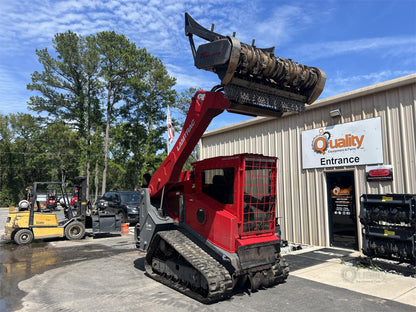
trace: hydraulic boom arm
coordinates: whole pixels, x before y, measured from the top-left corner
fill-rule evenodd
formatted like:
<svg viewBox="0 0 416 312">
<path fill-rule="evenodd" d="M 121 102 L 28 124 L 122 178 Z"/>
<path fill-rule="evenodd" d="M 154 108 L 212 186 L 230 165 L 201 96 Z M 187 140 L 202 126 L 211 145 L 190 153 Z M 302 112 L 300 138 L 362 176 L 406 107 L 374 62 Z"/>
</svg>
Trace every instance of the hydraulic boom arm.
<svg viewBox="0 0 416 312">
<path fill-rule="evenodd" d="M 181 134 L 171 152 L 152 177 L 149 184 L 150 197 L 155 198 L 161 198 L 163 191 L 167 192 L 170 186 L 178 181 L 183 166 L 187 159 L 213 118 L 225 111 L 255 116 L 268 116 L 279 117 L 285 112 L 303 112 L 305 103 L 311 104 L 322 92 L 326 79 L 325 73 L 317 68 L 298 64 L 292 61 L 274 56 L 274 48 L 262 49 L 242 43 L 234 37 L 220 35 L 201 26 L 186 13 L 185 18 L 185 33 L 189 38 L 190 44 L 196 67 L 217 73 L 221 81 L 220 88 L 225 92 L 197 92 L 192 100 L 190 108 Z M 193 34 L 209 42 L 201 45 L 196 49 L 193 39 Z"/>
<path fill-rule="evenodd" d="M 150 195 L 153 199 L 161 197 L 164 187 L 166 192 L 170 186 L 178 181 L 183 166 L 199 140 L 209 125 L 213 118 L 220 114 L 229 107 L 230 103 L 224 96 L 223 92 L 210 92 L 198 91 L 193 98 L 181 133 L 176 143 L 168 156 L 152 177 L 149 186 Z"/>
</svg>

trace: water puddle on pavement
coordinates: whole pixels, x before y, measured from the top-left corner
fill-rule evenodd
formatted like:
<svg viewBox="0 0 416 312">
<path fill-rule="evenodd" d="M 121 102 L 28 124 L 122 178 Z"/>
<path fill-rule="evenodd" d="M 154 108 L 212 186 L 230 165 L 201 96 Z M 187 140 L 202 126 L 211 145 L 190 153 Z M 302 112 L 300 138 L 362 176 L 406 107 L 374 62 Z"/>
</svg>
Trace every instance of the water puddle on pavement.
<svg viewBox="0 0 416 312">
<path fill-rule="evenodd" d="M 0 311 L 13 311 L 21 307 L 20 303 L 25 294 L 23 291 L 19 290 L 18 286 L 19 282 L 25 280 L 43 272 L 77 262 L 101 258 L 110 256 L 125 252 L 132 251 L 130 244 L 116 248 L 99 244 L 76 245 L 69 247 L 55 247 L 47 242 L 39 241 L 33 243 L 25 246 L 20 246 L 13 243 L 0 242 Z"/>
</svg>

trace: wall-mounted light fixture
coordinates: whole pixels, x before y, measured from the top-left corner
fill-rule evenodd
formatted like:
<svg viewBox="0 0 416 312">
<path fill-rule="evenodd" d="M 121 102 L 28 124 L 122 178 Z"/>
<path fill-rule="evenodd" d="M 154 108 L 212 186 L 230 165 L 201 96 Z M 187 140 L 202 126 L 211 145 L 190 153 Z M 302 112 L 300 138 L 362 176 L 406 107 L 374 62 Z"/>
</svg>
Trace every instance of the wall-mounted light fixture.
<svg viewBox="0 0 416 312">
<path fill-rule="evenodd" d="M 333 118 L 339 117 L 341 116 L 341 112 L 340 108 L 336 108 L 338 109 L 331 110 L 329 113 L 329 115 Z"/>
</svg>

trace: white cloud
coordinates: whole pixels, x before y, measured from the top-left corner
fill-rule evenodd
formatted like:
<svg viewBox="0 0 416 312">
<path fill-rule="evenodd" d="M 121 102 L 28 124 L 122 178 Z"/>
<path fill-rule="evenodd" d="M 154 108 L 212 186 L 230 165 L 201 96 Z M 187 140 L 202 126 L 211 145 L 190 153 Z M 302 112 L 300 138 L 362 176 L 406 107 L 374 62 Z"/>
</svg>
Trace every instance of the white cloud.
<svg viewBox="0 0 416 312">
<path fill-rule="evenodd" d="M 29 97 L 29 93 L 26 89 L 26 84 L 25 77 L 22 77 L 22 75 L 15 76 L 2 64 L 0 64 L 0 86 L 1 84 L 0 93 L 0 114 L 7 114 L 15 112 L 27 112 L 27 105 L 26 103 Z"/>
<path fill-rule="evenodd" d="M 219 83 L 219 80 L 217 79 L 215 74 L 209 72 L 199 71 L 198 69 L 190 70 L 185 70 L 182 66 L 167 64 L 165 64 L 170 76 L 177 78 L 175 88 L 178 92 L 188 89 L 192 87 L 195 88 L 201 88 L 208 91 L 214 86 Z"/>
<path fill-rule="evenodd" d="M 6 5 L 7 12 L 0 23 L 0 38 L 7 40 L 7 50 L 16 51 L 20 48 L 19 44 L 29 45 L 34 43 L 40 48 L 51 45 L 51 40 L 56 33 L 71 30 L 82 35 L 86 35 L 105 30 L 114 30 L 125 35 L 140 46 L 152 47 L 152 51 L 166 55 L 173 54 L 173 50 L 181 49 L 187 40 L 183 34 L 183 16 L 185 11 L 189 11 L 199 23 L 208 28 L 216 22 L 216 30 L 226 35 L 231 35 L 233 31 L 237 31 L 238 37 L 243 42 L 250 43 L 253 38 L 262 42 L 262 37 L 266 37 L 268 42 L 263 44 L 271 45 L 288 37 L 293 30 L 301 27 L 300 23 L 293 28 L 293 21 L 300 21 L 298 15 L 304 16 L 296 6 L 285 6 L 277 8 L 270 18 L 264 20 L 256 14 L 258 10 L 255 3 L 240 0 L 236 1 L 224 2 L 219 0 L 203 1 L 192 0 L 179 2 L 174 0 L 164 1 L 110 1 L 70 0 L 65 1 L 25 0 L 13 1 L 14 5 Z"/>
<path fill-rule="evenodd" d="M 358 75 L 349 75 L 345 73 L 341 72 L 337 72 L 335 76 L 328 79 L 327 83 L 321 98 L 328 97 L 339 94 L 351 91 L 383 82 L 415 73 L 409 70 L 398 70 L 394 71 L 390 70 L 383 70 L 385 71 L 374 72 L 366 74 Z"/>
<path fill-rule="evenodd" d="M 176 89 L 186 89 L 190 87 L 201 87 L 208 90 L 220 81 L 215 74 L 199 70 L 194 67 L 188 40 L 184 33 L 184 12 L 189 12 L 196 21 L 208 29 L 215 22 L 215 31 L 224 35 L 232 35 L 234 30 L 239 41 L 250 44 L 254 38 L 258 47 L 277 46 L 276 56 L 288 57 L 311 66 L 318 66 L 327 72 L 329 78 L 323 96 L 329 96 L 405 75 L 416 68 L 416 36 L 409 35 L 408 29 L 402 32 L 399 24 L 397 36 L 385 36 L 382 27 L 363 33 L 359 32 L 340 31 L 343 26 L 336 20 L 342 8 L 335 0 L 322 1 L 318 4 L 313 1 L 297 1 L 193 0 L 178 1 L 173 0 L 33 0 L 0 1 L 0 10 L 2 14 L 0 21 L 0 84 L 0 106 L 16 99 L 15 103 L 28 99 L 26 85 L 32 71 L 40 69 L 36 60 L 35 49 L 48 48 L 51 52 L 52 38 L 56 33 L 71 30 L 84 36 L 106 30 L 115 30 L 162 60 L 171 75 L 177 78 Z M 337 29 L 318 28 L 336 24 Z M 354 23 L 366 23 L 357 19 Z M 332 41 L 326 38 L 338 38 Z M 404 23 L 405 26 L 414 24 Z"/>
<path fill-rule="evenodd" d="M 318 43 L 302 45 L 301 50 L 305 53 L 304 57 L 308 59 L 325 58 L 337 56 L 343 54 L 359 53 L 369 51 L 379 51 L 381 56 L 387 53 L 398 53 L 401 51 L 406 51 L 416 53 L 416 36 L 399 36 L 397 37 L 380 37 L 359 39 L 340 41 L 320 42 Z"/>
<path fill-rule="evenodd" d="M 292 33 L 297 30 L 297 28 L 302 26 L 306 20 L 305 18 L 307 15 L 302 12 L 302 8 L 294 6 L 285 5 L 274 10 L 269 18 L 266 19 L 257 23 L 254 28 L 256 33 L 258 34 L 260 38 L 266 38 L 275 44 L 278 44 L 288 40 L 291 34 Z"/>
</svg>

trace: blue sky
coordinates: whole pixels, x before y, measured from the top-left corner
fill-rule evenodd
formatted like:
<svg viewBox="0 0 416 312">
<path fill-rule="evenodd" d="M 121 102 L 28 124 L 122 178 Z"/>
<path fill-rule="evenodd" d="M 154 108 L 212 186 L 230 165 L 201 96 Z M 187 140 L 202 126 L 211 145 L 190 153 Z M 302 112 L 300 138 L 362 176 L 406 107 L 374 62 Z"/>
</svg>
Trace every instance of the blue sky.
<svg viewBox="0 0 416 312">
<path fill-rule="evenodd" d="M 47 48 L 52 51 L 52 39 L 55 34 L 69 30 L 82 35 L 87 35 L 110 29 L 122 34 L 163 61 L 172 76 L 177 78 L 176 90 L 181 91 L 190 87 L 201 88 L 208 91 L 219 82 L 217 75 L 194 68 L 189 42 L 184 34 L 184 13 L 188 12 L 198 22 L 208 28 L 214 23 L 216 32 L 226 35 L 236 32 L 236 37 L 242 42 L 250 44 L 254 38 L 257 47 L 276 47 L 275 54 L 306 65 L 318 67 L 327 73 L 326 86 L 320 99 L 411 74 L 416 72 L 416 0 L 266 0 L 258 1 L 236 0 L 191 0 L 187 1 L 173 0 L 106 0 L 0 0 L 0 11 L 2 15 L 0 22 L 0 113 L 5 114 L 20 112 L 33 113 L 27 109 L 27 101 L 33 92 L 26 90 L 32 72 L 42 70 L 35 53 L 35 49 Z M 223 114 L 215 119 L 209 129 L 221 127 L 250 117 Z"/>
</svg>

